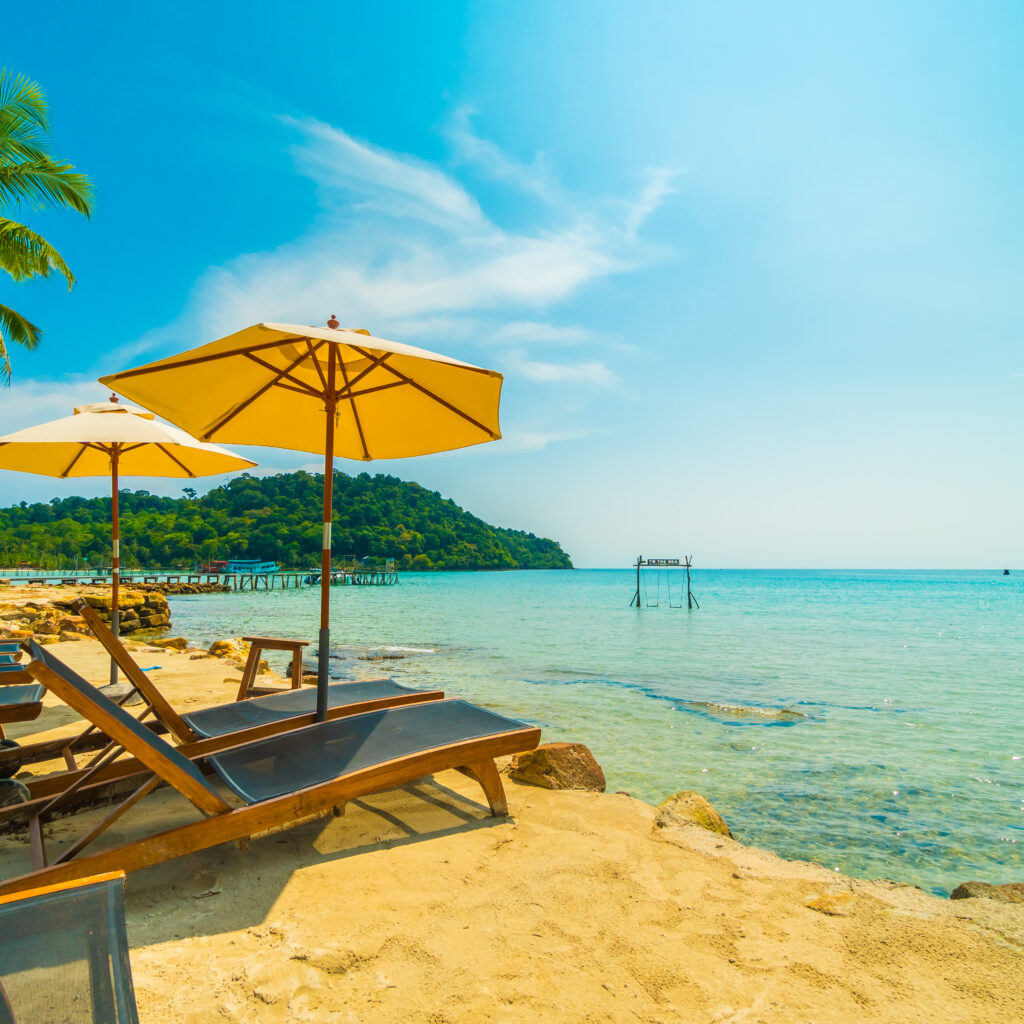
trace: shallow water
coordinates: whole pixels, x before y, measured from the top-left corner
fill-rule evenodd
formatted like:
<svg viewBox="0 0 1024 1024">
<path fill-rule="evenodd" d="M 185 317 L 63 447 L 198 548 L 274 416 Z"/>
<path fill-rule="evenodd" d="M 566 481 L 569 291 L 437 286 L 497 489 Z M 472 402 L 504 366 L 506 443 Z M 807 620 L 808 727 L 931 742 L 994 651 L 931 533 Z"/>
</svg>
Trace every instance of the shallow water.
<svg viewBox="0 0 1024 1024">
<path fill-rule="evenodd" d="M 670 607 L 666 579 L 647 575 L 647 595 L 658 607 L 629 608 L 635 574 L 621 569 L 541 572 L 403 574 L 398 587 L 335 588 L 332 594 L 333 667 L 339 677 L 385 672 L 406 684 L 438 688 L 544 727 L 544 740 L 571 739 L 587 743 L 605 769 L 609 786 L 655 803 L 679 789 L 698 789 L 716 805 L 739 840 L 860 876 L 899 878 L 944 895 L 961 880 L 1020 881 L 1024 871 L 1024 577 L 985 572 L 694 571 L 693 585 L 701 610 Z M 316 638 L 319 593 L 307 589 L 171 599 L 175 630 L 198 642 L 251 632 Z"/>
</svg>

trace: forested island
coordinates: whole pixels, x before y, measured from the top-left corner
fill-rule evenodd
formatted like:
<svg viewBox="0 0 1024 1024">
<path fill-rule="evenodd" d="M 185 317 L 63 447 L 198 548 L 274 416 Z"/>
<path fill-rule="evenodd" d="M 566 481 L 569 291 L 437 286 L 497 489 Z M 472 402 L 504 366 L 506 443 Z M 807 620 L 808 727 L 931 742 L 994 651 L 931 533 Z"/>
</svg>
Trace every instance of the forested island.
<svg viewBox="0 0 1024 1024">
<path fill-rule="evenodd" d="M 121 564 L 127 567 L 189 567 L 215 559 L 244 558 L 277 561 L 284 568 L 308 568 L 320 563 L 322 475 L 298 472 L 264 477 L 242 475 L 200 497 L 187 486 L 181 498 L 160 497 L 143 490 L 120 490 Z M 491 526 L 438 493 L 393 476 L 334 472 L 333 553 L 341 561 L 394 559 L 399 568 L 418 570 L 572 569 L 570 558 L 555 541 L 522 531 Z M 70 497 L 0 509 L 0 562 L 9 567 L 25 561 L 38 567 L 103 566 L 110 562 L 110 498 Z"/>
</svg>

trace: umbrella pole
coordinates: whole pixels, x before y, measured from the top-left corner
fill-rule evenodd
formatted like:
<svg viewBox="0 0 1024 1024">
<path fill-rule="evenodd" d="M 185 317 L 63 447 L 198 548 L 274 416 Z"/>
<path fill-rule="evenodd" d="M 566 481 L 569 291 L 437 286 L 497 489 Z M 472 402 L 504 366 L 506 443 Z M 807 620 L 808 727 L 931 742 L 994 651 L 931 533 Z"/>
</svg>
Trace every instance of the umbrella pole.
<svg viewBox="0 0 1024 1024">
<path fill-rule="evenodd" d="M 119 493 L 118 463 L 119 455 L 119 445 L 115 443 L 111 448 L 112 512 L 112 582 L 110 628 L 116 638 L 119 634 Z M 111 658 L 110 681 L 114 685 L 118 680 L 118 670 L 116 662 Z"/>
<path fill-rule="evenodd" d="M 335 393 L 335 365 L 333 356 L 328 360 L 327 389 L 325 396 L 325 415 L 326 423 L 323 504 L 323 529 L 321 571 L 321 601 L 318 649 L 317 721 L 325 721 L 327 716 L 329 676 L 331 558 L 331 539 L 336 398 Z"/>
</svg>

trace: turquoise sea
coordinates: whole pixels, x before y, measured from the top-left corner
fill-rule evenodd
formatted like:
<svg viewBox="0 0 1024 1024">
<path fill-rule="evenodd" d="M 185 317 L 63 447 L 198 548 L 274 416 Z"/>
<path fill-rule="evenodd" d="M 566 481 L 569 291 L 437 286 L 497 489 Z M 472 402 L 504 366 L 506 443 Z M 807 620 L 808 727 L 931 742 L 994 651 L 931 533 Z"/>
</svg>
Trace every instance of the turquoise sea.
<svg viewBox="0 0 1024 1024">
<path fill-rule="evenodd" d="M 1000 572 L 694 570 L 692 583 L 701 609 L 679 608 L 678 582 L 669 601 L 666 578 L 647 577 L 647 597 L 658 607 L 629 608 L 635 574 L 627 569 L 535 572 L 403 574 L 397 587 L 335 587 L 332 597 L 333 673 L 346 678 L 386 672 L 405 684 L 440 689 L 543 727 L 545 740 L 577 740 L 589 745 L 606 771 L 609 786 L 654 803 L 681 789 L 696 789 L 712 800 L 740 840 L 858 876 L 900 879 L 944 895 L 961 880 L 1020 881 L 1024 876 L 1024 574 L 1003 577 Z M 200 642 L 252 632 L 316 638 L 319 593 L 305 589 L 172 599 L 174 630 Z"/>
</svg>

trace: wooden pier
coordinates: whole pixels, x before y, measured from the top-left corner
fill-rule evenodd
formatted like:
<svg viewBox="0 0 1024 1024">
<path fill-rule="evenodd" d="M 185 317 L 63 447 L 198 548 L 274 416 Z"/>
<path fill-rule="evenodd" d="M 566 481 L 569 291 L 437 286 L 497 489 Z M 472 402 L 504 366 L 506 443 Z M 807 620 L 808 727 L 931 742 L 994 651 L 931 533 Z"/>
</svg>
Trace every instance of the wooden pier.
<svg viewBox="0 0 1024 1024">
<path fill-rule="evenodd" d="M 120 574 L 121 585 L 127 587 L 136 584 L 216 584 L 227 586 L 232 592 L 297 588 L 305 586 L 319 586 L 321 574 L 318 568 L 314 571 L 279 570 L 274 572 L 240 573 L 221 573 L 177 571 L 125 571 Z M 15 585 L 111 585 L 110 572 L 46 572 L 13 570 L 8 572 L 0 571 L 0 576 Z M 361 569 L 338 569 L 331 572 L 331 586 L 383 586 L 398 584 L 398 572 L 393 570 Z"/>
</svg>

